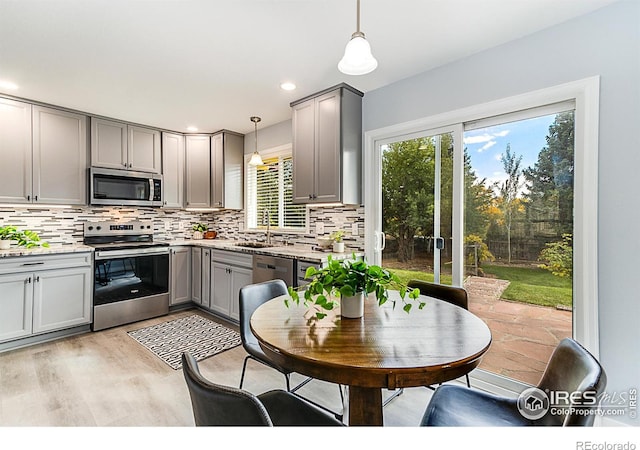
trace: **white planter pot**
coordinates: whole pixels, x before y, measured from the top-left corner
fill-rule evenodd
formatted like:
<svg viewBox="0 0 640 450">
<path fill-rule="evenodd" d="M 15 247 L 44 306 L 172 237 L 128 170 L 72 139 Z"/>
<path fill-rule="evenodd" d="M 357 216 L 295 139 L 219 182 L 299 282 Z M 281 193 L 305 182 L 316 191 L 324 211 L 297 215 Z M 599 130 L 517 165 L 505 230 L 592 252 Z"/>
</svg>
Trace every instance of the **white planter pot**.
<svg viewBox="0 0 640 450">
<path fill-rule="evenodd" d="M 334 242 L 333 245 L 333 252 L 338 253 L 343 253 L 344 251 L 344 242 Z"/>
<path fill-rule="evenodd" d="M 353 296 L 341 296 L 340 299 L 341 316 L 347 318 L 361 318 L 364 313 L 364 304 L 365 298 L 364 292 L 360 292 Z"/>
<path fill-rule="evenodd" d="M 193 239 L 196 240 L 203 239 L 203 232 L 198 231 L 194 231 L 193 234 Z"/>
<path fill-rule="evenodd" d="M 0 250 L 8 250 L 10 247 L 11 241 L 9 240 L 0 240 Z"/>
</svg>

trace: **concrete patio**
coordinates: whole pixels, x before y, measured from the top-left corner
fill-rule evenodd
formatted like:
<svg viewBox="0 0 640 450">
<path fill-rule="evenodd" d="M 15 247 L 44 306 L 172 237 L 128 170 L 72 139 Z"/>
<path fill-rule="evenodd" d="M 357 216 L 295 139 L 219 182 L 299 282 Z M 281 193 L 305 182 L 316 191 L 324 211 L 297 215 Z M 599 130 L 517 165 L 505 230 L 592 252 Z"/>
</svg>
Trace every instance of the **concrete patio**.
<svg viewBox="0 0 640 450">
<path fill-rule="evenodd" d="M 469 295 L 469 310 L 486 322 L 491 331 L 493 340 L 489 350 L 484 356 L 479 368 L 535 385 L 539 381 L 553 350 L 563 337 L 572 337 L 572 312 L 553 308 L 500 300 L 500 296 L 508 286 L 509 281 L 482 277 L 471 276 L 464 283 Z"/>
</svg>

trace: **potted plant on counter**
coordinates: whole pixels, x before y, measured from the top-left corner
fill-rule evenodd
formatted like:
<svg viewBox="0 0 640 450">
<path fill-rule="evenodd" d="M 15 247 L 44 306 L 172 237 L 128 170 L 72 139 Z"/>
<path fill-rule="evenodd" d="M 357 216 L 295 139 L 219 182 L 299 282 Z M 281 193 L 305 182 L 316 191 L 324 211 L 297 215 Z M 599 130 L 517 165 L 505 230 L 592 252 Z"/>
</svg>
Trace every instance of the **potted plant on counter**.
<svg viewBox="0 0 640 450">
<path fill-rule="evenodd" d="M 343 253 L 344 251 L 344 241 L 343 243 L 344 231 L 342 230 L 335 230 L 330 234 L 330 238 L 333 242 L 333 252 L 338 253 Z"/>
<path fill-rule="evenodd" d="M 417 303 L 419 309 L 423 308 L 425 303 L 419 299 L 420 289 L 411 289 L 402 284 L 398 276 L 388 270 L 376 265 L 370 265 L 363 259 L 357 259 L 353 254 L 352 259 L 336 260 L 329 255 L 327 265 L 321 268 L 309 267 L 304 276 L 311 281 L 308 284 L 299 288 L 288 287 L 289 294 L 293 303 L 300 304 L 301 300 L 304 305 L 315 310 L 315 315 L 319 320 L 326 316 L 325 311 L 332 310 L 337 306 L 336 298 L 339 298 L 342 318 L 358 318 L 363 316 L 364 310 L 364 301 L 370 294 L 374 294 L 379 306 L 389 301 L 388 289 L 397 289 L 404 304 L 403 308 L 407 313 L 411 310 L 413 303 Z M 299 290 L 303 290 L 303 299 L 300 298 Z M 289 307 L 289 298 L 284 303 Z"/>
<path fill-rule="evenodd" d="M 203 239 L 203 234 L 206 230 L 207 232 L 207 227 L 205 224 L 201 223 L 197 223 L 192 226 L 193 231 L 193 239 Z"/>
<path fill-rule="evenodd" d="M 38 233 L 28 230 L 20 231 L 14 226 L 8 225 L 0 228 L 0 250 L 6 250 L 10 248 L 11 241 L 15 241 L 18 246 L 29 248 L 40 246 L 45 247 L 49 247 L 48 243 L 40 240 Z"/>
</svg>

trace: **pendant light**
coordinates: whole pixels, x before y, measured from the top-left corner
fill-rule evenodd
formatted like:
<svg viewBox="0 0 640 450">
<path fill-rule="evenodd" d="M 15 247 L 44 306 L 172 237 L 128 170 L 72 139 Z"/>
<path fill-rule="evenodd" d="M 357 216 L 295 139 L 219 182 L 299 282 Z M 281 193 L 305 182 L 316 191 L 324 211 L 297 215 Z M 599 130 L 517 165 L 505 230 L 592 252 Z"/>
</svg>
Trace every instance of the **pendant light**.
<svg viewBox="0 0 640 450">
<path fill-rule="evenodd" d="M 261 121 L 261 117 L 253 116 L 249 118 L 253 123 L 254 121 L 255 129 L 255 150 L 250 160 L 249 165 L 255 166 L 264 165 L 263 161 L 259 153 L 258 154 L 257 133 L 257 124 Z"/>
<path fill-rule="evenodd" d="M 357 30 L 352 34 L 351 39 L 346 46 L 344 55 L 338 64 L 338 69 L 343 73 L 349 75 L 361 75 L 369 73 L 376 69 L 378 64 L 376 59 L 372 55 L 370 45 L 366 39 L 364 34 L 360 30 L 360 0 L 357 0 Z"/>
</svg>

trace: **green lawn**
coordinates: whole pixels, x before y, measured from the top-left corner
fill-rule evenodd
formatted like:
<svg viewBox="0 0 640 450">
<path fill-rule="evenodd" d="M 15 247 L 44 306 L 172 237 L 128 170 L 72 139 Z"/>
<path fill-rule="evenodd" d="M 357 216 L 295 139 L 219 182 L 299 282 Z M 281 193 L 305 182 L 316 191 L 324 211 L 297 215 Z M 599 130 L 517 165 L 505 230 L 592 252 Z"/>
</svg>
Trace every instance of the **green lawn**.
<svg viewBox="0 0 640 450">
<path fill-rule="evenodd" d="M 533 267 L 515 267 L 484 264 L 482 268 L 486 274 L 491 275 L 497 278 L 510 281 L 508 288 L 502 294 L 501 298 L 509 300 L 545 306 L 555 306 L 560 305 L 571 307 L 572 303 L 572 286 L 571 279 L 558 277 L 545 270 Z M 405 284 L 411 279 L 418 279 L 433 282 L 433 274 L 407 270 L 391 269 Z M 451 276 L 442 274 L 441 279 L 442 284 L 451 284 Z"/>
<path fill-rule="evenodd" d="M 572 282 L 570 278 L 564 278 L 558 277 L 545 270 L 533 267 L 512 267 L 508 266 L 484 264 L 482 268 L 486 274 L 494 275 L 497 278 L 510 281 L 510 284 L 501 297 L 508 300 L 517 301 L 545 306 L 553 306 L 560 305 L 571 307 L 572 303 Z"/>
</svg>

